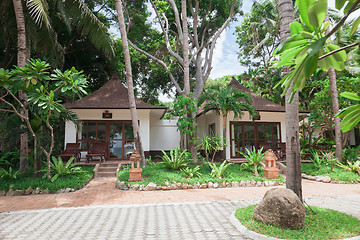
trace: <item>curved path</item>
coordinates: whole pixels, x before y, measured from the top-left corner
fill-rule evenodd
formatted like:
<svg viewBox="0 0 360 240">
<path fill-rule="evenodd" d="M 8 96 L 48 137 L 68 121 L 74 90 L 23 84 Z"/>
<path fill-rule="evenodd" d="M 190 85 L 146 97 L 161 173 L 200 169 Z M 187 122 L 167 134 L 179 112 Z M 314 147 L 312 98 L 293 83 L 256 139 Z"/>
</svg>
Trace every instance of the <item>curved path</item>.
<svg viewBox="0 0 360 240">
<path fill-rule="evenodd" d="M 128 240 L 159 239 L 248 239 L 237 230 L 230 222 L 229 216 L 237 207 L 244 206 L 258 202 L 269 188 L 263 187 L 184 190 L 143 192 L 119 191 L 113 187 L 115 178 L 100 178 L 93 180 L 83 189 L 73 193 L 23 196 L 11 197 L 0 197 L 0 239 L 6 240 L 29 239 L 59 239 L 63 240 L 84 239 L 124 239 Z M 303 193 L 307 203 L 314 205 L 331 208 L 348 213 L 360 218 L 360 185 L 347 185 L 319 183 L 305 180 L 303 184 Z"/>
</svg>

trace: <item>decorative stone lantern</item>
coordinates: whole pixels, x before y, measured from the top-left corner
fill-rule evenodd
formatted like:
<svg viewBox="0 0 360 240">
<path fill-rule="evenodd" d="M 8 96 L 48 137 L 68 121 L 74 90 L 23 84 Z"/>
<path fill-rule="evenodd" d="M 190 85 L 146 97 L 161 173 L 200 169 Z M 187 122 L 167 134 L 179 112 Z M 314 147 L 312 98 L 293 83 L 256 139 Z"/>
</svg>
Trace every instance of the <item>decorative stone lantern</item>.
<svg viewBox="0 0 360 240">
<path fill-rule="evenodd" d="M 136 149 L 137 148 L 135 148 L 133 153 L 131 154 L 130 159 L 131 163 L 131 167 L 129 170 L 129 177 L 128 181 L 141 181 L 142 179 L 141 175 L 142 171 L 142 167 L 141 169 L 140 164 L 141 159 L 140 155 Z M 135 165 L 135 161 L 136 163 L 136 168 Z"/>
<path fill-rule="evenodd" d="M 266 152 L 263 159 L 264 159 L 265 163 L 265 167 L 263 170 L 263 176 L 267 178 L 267 179 L 271 179 L 278 178 L 278 168 L 276 168 L 276 162 L 278 158 L 277 157 L 273 152 L 272 149 L 269 149 L 268 152 Z"/>
</svg>

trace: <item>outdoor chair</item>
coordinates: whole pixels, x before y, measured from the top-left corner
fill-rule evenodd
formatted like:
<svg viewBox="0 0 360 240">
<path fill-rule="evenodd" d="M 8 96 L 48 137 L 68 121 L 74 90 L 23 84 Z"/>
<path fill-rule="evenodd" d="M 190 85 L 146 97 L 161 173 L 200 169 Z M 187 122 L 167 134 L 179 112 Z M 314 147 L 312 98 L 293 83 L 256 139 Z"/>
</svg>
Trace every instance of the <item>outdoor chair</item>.
<svg viewBox="0 0 360 240">
<path fill-rule="evenodd" d="M 67 143 L 64 151 L 63 151 L 57 156 L 62 158 L 66 157 L 70 157 L 68 158 L 74 157 L 76 162 L 80 161 L 81 156 L 80 151 L 80 143 Z"/>
<path fill-rule="evenodd" d="M 262 151 L 264 152 L 270 149 L 271 149 L 270 143 L 263 142 L 259 142 L 259 148 L 258 149 L 264 148 L 263 149 Z"/>
<path fill-rule="evenodd" d="M 87 162 L 89 162 L 91 158 L 91 160 L 94 160 L 93 157 L 99 157 L 100 159 L 100 161 L 105 161 L 106 155 L 107 143 L 103 142 L 94 142 L 92 145 L 91 149 L 89 150 L 87 156 L 86 154 Z"/>
<path fill-rule="evenodd" d="M 277 149 L 275 154 L 276 154 L 279 160 L 282 159 L 280 160 L 284 160 L 286 157 L 286 143 L 279 143 L 279 148 Z"/>
</svg>

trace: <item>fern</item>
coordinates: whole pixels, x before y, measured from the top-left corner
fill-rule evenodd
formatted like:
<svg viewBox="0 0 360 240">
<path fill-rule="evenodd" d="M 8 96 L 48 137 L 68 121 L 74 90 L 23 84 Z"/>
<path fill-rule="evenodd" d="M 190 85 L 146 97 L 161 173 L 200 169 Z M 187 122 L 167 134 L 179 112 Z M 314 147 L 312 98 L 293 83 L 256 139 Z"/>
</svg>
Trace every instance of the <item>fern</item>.
<svg viewBox="0 0 360 240">
<path fill-rule="evenodd" d="M 177 170 L 186 166 L 190 158 L 189 153 L 187 150 L 183 150 L 179 149 L 176 147 L 175 149 L 171 149 L 169 153 L 169 155 L 165 152 L 162 149 L 163 156 L 161 156 L 162 159 L 164 164 L 169 168 L 175 170 Z"/>
<path fill-rule="evenodd" d="M 226 165 L 226 160 L 224 160 L 222 164 L 218 165 L 220 166 L 218 168 L 215 163 L 209 163 L 209 165 L 212 171 L 211 172 L 211 176 L 219 178 L 222 178 L 228 166 L 229 166 L 233 163 L 227 163 Z"/>
</svg>

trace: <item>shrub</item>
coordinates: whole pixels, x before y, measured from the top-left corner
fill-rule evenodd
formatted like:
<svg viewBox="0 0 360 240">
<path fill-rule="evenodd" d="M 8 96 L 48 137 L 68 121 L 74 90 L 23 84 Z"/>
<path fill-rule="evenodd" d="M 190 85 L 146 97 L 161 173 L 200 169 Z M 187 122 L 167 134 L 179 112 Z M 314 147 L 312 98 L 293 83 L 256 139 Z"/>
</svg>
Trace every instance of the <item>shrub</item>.
<svg viewBox="0 0 360 240">
<path fill-rule="evenodd" d="M 347 165 L 346 165 L 339 163 L 338 162 L 338 166 L 344 169 L 344 171 L 348 171 L 352 172 L 357 173 L 360 175 L 360 160 L 359 160 L 355 162 L 351 162 L 349 161 L 348 160 Z"/>
<path fill-rule="evenodd" d="M 226 165 L 226 160 L 224 160 L 222 164 L 218 165 L 220 166 L 218 168 L 215 163 L 209 163 L 209 165 L 212 171 L 211 172 L 211 176 L 215 177 L 222 178 L 225 171 L 226 171 L 227 167 L 231 165 L 233 163 L 227 163 Z"/>
<path fill-rule="evenodd" d="M 211 162 L 213 163 L 215 156 L 218 150 L 223 146 L 225 146 L 224 143 L 225 143 L 224 139 L 221 139 L 219 135 L 214 135 L 216 136 L 204 136 L 202 140 L 201 138 L 201 142 L 198 146 L 198 148 L 203 148 L 205 152 L 206 157 L 206 161 L 209 162 L 209 155 L 211 155 Z"/>
<path fill-rule="evenodd" d="M 83 173 L 84 172 L 79 166 L 72 164 L 74 157 L 71 157 L 65 165 L 64 165 L 62 160 L 61 157 L 55 158 L 57 157 L 52 156 L 52 161 L 50 164 L 50 174 L 53 175 L 51 179 L 52 183 L 53 182 L 57 180 L 59 176 L 72 175 L 79 173 Z M 41 170 L 44 172 L 46 172 L 46 170 Z"/>
<path fill-rule="evenodd" d="M 321 165 L 324 161 L 325 159 L 324 155 L 323 157 L 320 157 L 318 152 L 316 151 L 311 151 L 312 157 L 311 159 L 315 167 L 319 170 L 321 170 Z"/>
<path fill-rule="evenodd" d="M 0 178 L 9 179 L 16 179 L 19 175 L 20 174 L 18 170 L 17 171 L 12 169 L 12 167 L 10 167 L 9 170 L 3 169 L 5 168 L 0 168 Z"/>
<path fill-rule="evenodd" d="M 335 153 L 333 152 L 329 152 L 327 153 L 323 153 L 323 160 L 327 163 L 325 164 L 330 165 L 331 169 L 331 172 L 333 172 L 333 168 L 334 164 L 336 164 L 338 161 L 338 159 L 334 157 Z"/>
<path fill-rule="evenodd" d="M 171 149 L 169 153 L 169 155 L 165 152 L 162 149 L 163 156 L 161 156 L 162 159 L 164 164 L 169 168 L 175 170 L 186 167 L 186 166 L 189 161 L 190 157 L 190 153 L 185 149 L 183 150 L 179 149 L 176 147 L 175 149 Z"/>
<path fill-rule="evenodd" d="M 247 158 L 247 162 L 243 163 L 242 166 L 243 167 L 250 166 L 254 166 L 254 172 L 255 176 L 259 176 L 258 171 L 257 169 L 259 164 L 263 159 L 264 156 L 267 151 L 266 150 L 263 154 L 262 152 L 263 148 L 262 148 L 258 151 L 257 152 L 254 145 L 252 151 L 247 149 L 246 150 L 247 154 L 242 152 L 238 152 L 242 155 L 246 158 Z"/>
<path fill-rule="evenodd" d="M 195 166 L 194 168 L 188 168 L 190 167 L 182 168 L 181 171 L 183 172 L 188 176 L 186 177 L 193 178 L 194 176 L 199 177 L 202 175 L 199 171 L 200 169 L 200 167 L 199 166 Z"/>
<path fill-rule="evenodd" d="M 343 162 L 354 162 L 358 160 L 358 155 L 360 151 L 360 146 L 354 148 L 348 147 L 343 149 L 342 155 L 343 157 Z"/>
</svg>

